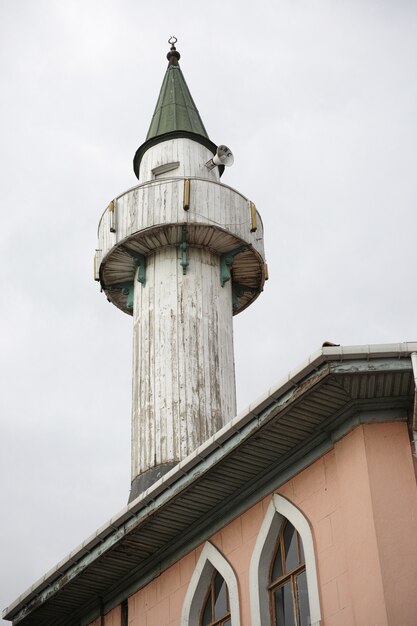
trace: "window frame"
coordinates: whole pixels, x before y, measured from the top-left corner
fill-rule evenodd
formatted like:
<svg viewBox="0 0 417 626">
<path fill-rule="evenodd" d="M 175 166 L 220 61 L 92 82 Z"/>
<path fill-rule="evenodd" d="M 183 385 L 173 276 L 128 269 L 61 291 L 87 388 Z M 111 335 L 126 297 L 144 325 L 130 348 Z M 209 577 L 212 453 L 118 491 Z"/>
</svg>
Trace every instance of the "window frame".
<svg viewBox="0 0 417 626">
<path fill-rule="evenodd" d="M 304 552 L 302 548 L 302 540 L 298 531 L 287 518 L 283 518 L 270 563 L 268 592 L 270 605 L 271 617 L 273 624 L 277 624 L 277 620 L 275 602 L 275 592 L 290 581 L 291 589 L 292 605 L 294 616 L 294 623 L 299 626 L 299 603 L 297 595 L 297 579 L 300 574 L 306 571 Z M 284 534 L 286 529 L 289 525 L 293 527 L 296 534 L 295 536 L 297 553 L 297 565 L 287 572 L 286 567 L 286 557 L 288 553 L 285 550 Z M 278 552 L 280 552 L 282 575 L 273 580 L 273 569 L 278 556 Z"/>
<path fill-rule="evenodd" d="M 180 625 L 183 626 L 194 626 L 200 623 L 201 612 L 205 604 L 209 587 L 214 574 L 217 571 L 224 579 L 228 588 L 230 615 L 232 626 L 240 626 L 240 618 L 239 595 L 237 579 L 233 569 L 228 561 L 212 543 L 206 542 L 198 560 L 190 580 L 184 599 Z"/>
<path fill-rule="evenodd" d="M 226 582 L 219 572 L 216 569 L 213 573 L 207 593 L 200 612 L 200 619 L 199 626 L 203 626 L 204 611 L 206 607 L 207 603 L 210 597 L 211 605 L 211 613 L 213 618 L 208 626 L 221 626 L 227 621 L 231 621 L 230 601 L 228 588 Z M 215 616 L 215 580 L 217 576 L 220 576 L 225 584 L 226 588 L 226 605 L 227 609 L 226 614 L 216 619 Z"/>
<path fill-rule="evenodd" d="M 304 553 L 309 604 L 311 626 L 320 626 L 321 614 L 315 554 L 312 532 L 308 521 L 301 511 L 287 499 L 278 494 L 273 494 L 259 532 L 252 555 L 249 574 L 250 586 L 252 623 L 261 626 L 274 626 L 271 615 L 269 593 L 269 579 L 272 557 L 283 522 L 288 519 L 297 531 L 301 539 Z"/>
</svg>

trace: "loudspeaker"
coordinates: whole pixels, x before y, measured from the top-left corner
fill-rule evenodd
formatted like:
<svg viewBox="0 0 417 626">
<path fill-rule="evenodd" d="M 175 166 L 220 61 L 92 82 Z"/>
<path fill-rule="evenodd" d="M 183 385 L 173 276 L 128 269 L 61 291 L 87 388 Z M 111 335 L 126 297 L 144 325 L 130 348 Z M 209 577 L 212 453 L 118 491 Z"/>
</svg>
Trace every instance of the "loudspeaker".
<svg viewBox="0 0 417 626">
<path fill-rule="evenodd" d="M 227 166 L 231 166 L 234 162 L 234 158 L 233 154 L 229 148 L 225 145 L 219 145 L 217 148 L 216 153 L 213 158 L 209 160 L 206 164 L 207 169 L 212 169 L 216 166 L 222 165 Z"/>
</svg>

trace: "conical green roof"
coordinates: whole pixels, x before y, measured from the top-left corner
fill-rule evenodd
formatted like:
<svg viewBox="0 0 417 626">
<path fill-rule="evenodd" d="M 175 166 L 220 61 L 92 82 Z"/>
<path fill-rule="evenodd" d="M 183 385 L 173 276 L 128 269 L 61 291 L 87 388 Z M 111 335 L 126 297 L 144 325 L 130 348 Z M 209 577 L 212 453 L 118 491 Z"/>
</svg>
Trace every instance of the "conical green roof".
<svg viewBox="0 0 417 626">
<path fill-rule="evenodd" d="M 180 68 L 178 64 L 174 64 L 170 62 L 165 74 L 156 106 L 147 136 L 147 140 L 166 133 L 178 131 L 188 131 L 209 138 Z"/>
<path fill-rule="evenodd" d="M 167 55 L 169 64 L 165 74 L 156 106 L 148 133 L 145 142 L 139 147 L 134 156 L 133 165 L 135 174 L 139 179 L 139 171 L 142 158 L 147 149 L 160 142 L 175 138 L 188 138 L 205 146 L 215 155 L 217 147 L 209 138 L 187 85 L 178 63 L 180 56 L 174 44 L 178 40 L 174 37 L 169 40 L 171 48 Z M 218 169 L 221 177 L 225 166 L 221 165 Z"/>
</svg>

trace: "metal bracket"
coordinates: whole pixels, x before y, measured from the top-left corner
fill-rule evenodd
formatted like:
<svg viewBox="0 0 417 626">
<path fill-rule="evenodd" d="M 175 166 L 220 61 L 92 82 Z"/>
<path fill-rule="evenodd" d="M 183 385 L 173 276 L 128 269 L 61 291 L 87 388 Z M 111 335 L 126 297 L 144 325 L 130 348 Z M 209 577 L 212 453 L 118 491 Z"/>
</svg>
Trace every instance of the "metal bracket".
<svg viewBox="0 0 417 626">
<path fill-rule="evenodd" d="M 225 253 L 220 256 L 220 278 L 221 286 L 224 287 L 225 283 L 231 279 L 231 274 L 230 269 L 233 263 L 234 257 L 247 249 L 247 246 L 243 245 L 238 247 Z"/>
<path fill-rule="evenodd" d="M 121 244 L 120 249 L 127 253 L 133 260 L 135 265 L 137 268 L 136 276 L 136 280 L 145 286 L 146 282 L 146 258 L 145 256 L 122 245 Z"/>
<path fill-rule="evenodd" d="M 145 286 L 146 282 L 146 258 L 142 255 L 138 255 L 134 257 L 134 262 L 137 268 L 136 279 L 136 280 L 142 284 L 142 286 Z"/>
<path fill-rule="evenodd" d="M 110 215 L 110 232 L 115 233 L 116 231 L 115 208 L 116 210 L 116 201 L 115 199 L 110 202 L 108 206 L 108 210 Z"/>
<path fill-rule="evenodd" d="M 233 282 L 232 285 L 232 300 L 233 310 L 237 310 L 239 306 L 239 299 L 243 294 L 248 292 L 251 293 L 256 293 L 258 290 L 255 288 L 243 285 L 242 284 Z"/>
<path fill-rule="evenodd" d="M 251 201 L 248 201 L 249 209 L 250 209 L 251 221 L 251 226 L 250 231 L 251 233 L 256 232 L 257 228 L 257 213 L 255 204 Z"/>
<path fill-rule="evenodd" d="M 188 264 L 187 255 L 187 240 L 186 242 L 187 234 L 187 227 L 185 223 L 182 227 L 182 240 L 180 245 L 181 249 L 181 264 L 183 271 L 183 275 L 187 274 L 186 273 L 187 268 Z"/>
<path fill-rule="evenodd" d="M 131 282 L 119 283 L 113 284 L 109 286 L 103 286 L 103 290 L 109 291 L 120 290 L 123 295 L 127 296 L 126 306 L 129 310 L 133 309 L 134 295 L 134 285 L 133 281 Z"/>
<path fill-rule="evenodd" d="M 132 282 L 121 290 L 123 294 L 127 296 L 126 307 L 130 310 L 132 310 L 134 305 L 134 287 L 133 282 Z"/>
<path fill-rule="evenodd" d="M 183 207 L 184 211 L 188 211 L 190 207 L 190 179 L 185 179 L 184 181 L 183 202 Z"/>
</svg>

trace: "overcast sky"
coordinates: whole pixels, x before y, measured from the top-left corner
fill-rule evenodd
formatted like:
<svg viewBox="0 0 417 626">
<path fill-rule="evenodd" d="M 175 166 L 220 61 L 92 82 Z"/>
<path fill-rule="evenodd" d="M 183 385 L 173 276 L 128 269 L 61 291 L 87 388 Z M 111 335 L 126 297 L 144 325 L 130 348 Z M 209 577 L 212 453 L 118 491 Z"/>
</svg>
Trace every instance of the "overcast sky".
<svg viewBox="0 0 417 626">
<path fill-rule="evenodd" d="M 93 261 L 99 217 L 111 199 L 136 183 L 131 159 L 146 135 L 166 67 L 167 39 L 176 34 L 183 72 L 211 140 L 231 146 L 236 162 L 221 179 L 254 201 L 263 218 L 270 279 L 257 302 L 235 319 L 235 351 L 239 407 L 240 411 L 328 340 L 346 345 L 416 340 L 417 138 L 417 8 L 413 0 L 278 0 L 250 2 L 235 0 L 141 2 L 137 0 L 0 0 L 1 92 L 0 104 L 1 258 L 0 358 L 1 464 L 0 601 L 2 609 L 126 504 L 130 486 L 131 319 L 109 304 L 93 279 Z"/>
</svg>

